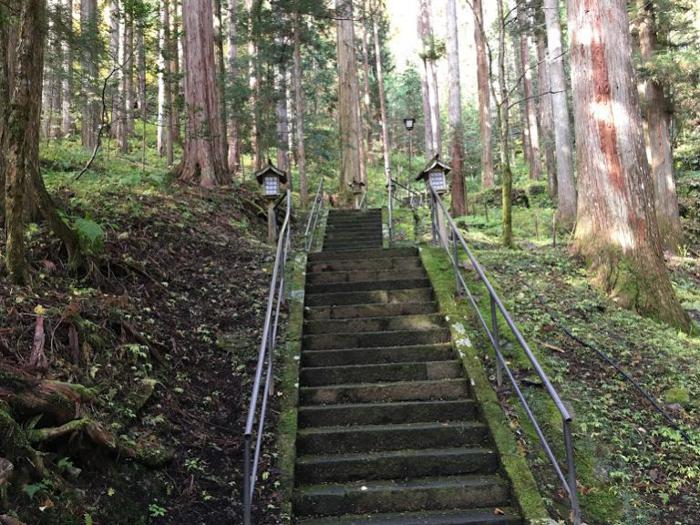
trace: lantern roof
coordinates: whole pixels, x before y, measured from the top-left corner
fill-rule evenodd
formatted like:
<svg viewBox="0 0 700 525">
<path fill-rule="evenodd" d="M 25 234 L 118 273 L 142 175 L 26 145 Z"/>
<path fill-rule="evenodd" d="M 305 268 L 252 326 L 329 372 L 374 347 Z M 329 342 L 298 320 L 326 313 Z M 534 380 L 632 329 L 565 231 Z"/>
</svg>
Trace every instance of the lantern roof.
<svg viewBox="0 0 700 525">
<path fill-rule="evenodd" d="M 287 173 L 284 171 L 277 168 L 268 158 L 268 164 L 254 174 L 257 181 L 262 185 L 264 177 L 268 176 L 273 175 L 279 178 L 280 182 L 284 184 L 287 182 Z"/>
<path fill-rule="evenodd" d="M 446 175 L 451 171 L 451 167 L 440 160 L 440 155 L 436 154 L 428 163 L 424 169 L 419 173 L 415 180 L 417 181 L 428 178 L 430 172 L 438 170 L 443 171 Z"/>
</svg>

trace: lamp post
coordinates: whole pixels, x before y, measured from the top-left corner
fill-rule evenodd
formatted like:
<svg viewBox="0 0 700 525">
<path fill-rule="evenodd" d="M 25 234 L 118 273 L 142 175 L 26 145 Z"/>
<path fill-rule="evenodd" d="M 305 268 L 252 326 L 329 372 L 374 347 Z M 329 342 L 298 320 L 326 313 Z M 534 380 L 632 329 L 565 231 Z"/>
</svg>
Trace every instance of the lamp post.
<svg viewBox="0 0 700 525">
<path fill-rule="evenodd" d="M 256 179 L 261 186 L 263 193 L 268 202 L 267 208 L 268 226 L 268 240 L 271 244 L 275 244 L 277 240 L 276 202 L 281 193 L 281 184 L 286 184 L 288 179 L 286 172 L 277 168 L 268 159 L 268 164 L 255 174 Z"/>
<path fill-rule="evenodd" d="M 415 126 L 416 119 L 411 117 L 409 118 L 404 118 L 403 120 L 405 128 L 407 132 L 408 138 L 408 144 L 409 166 L 409 174 L 413 173 L 413 168 L 412 159 L 413 155 L 412 138 L 412 132 Z M 410 175 L 409 175 L 408 182 L 407 186 L 410 187 Z"/>
<path fill-rule="evenodd" d="M 417 181 L 424 180 L 431 204 L 432 231 L 433 243 L 440 241 L 447 247 L 449 242 L 447 235 L 447 223 L 442 208 L 437 202 L 434 194 L 436 194 L 441 198 L 448 190 L 447 176 L 451 170 L 451 167 L 441 161 L 438 153 L 416 177 Z"/>
</svg>

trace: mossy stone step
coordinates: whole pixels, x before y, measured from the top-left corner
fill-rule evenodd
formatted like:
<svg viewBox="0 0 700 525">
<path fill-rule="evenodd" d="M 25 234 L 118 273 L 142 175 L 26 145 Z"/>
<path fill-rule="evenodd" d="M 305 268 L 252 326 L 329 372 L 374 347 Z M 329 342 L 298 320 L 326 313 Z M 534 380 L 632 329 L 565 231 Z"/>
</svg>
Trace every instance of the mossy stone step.
<svg viewBox="0 0 700 525">
<path fill-rule="evenodd" d="M 423 288 L 430 287 L 430 280 L 426 277 L 415 279 L 404 279 L 400 274 L 392 276 L 389 280 L 376 280 L 360 282 L 342 283 L 333 283 L 311 284 L 307 285 L 307 293 L 313 294 L 322 293 L 335 293 L 347 291 L 390 290 L 400 289 Z"/>
<path fill-rule="evenodd" d="M 434 297 L 432 288 L 418 288 L 391 290 L 374 290 L 354 292 L 324 293 L 314 294 L 308 292 L 305 296 L 305 306 L 311 306 L 344 305 L 354 305 L 378 303 L 393 303 L 416 302 L 432 301 Z"/>
<path fill-rule="evenodd" d="M 307 274 L 334 271 L 384 270 L 391 271 L 401 271 L 407 269 L 413 269 L 422 268 L 421 259 L 416 256 L 401 256 L 397 257 L 393 257 L 369 259 L 356 259 L 330 260 L 310 262 L 307 266 Z"/>
<path fill-rule="evenodd" d="M 399 481 L 388 480 L 302 486 L 296 489 L 293 501 L 294 512 L 299 516 L 320 515 L 335 516 L 351 513 L 362 513 L 453 509 L 461 507 L 507 506 L 510 501 L 510 491 L 508 485 L 502 477 L 493 475 L 468 475 L 449 477 L 412 479 Z"/>
<path fill-rule="evenodd" d="M 304 327 L 304 333 L 311 335 L 326 333 L 394 331 L 399 330 L 428 330 L 446 327 L 445 318 L 440 314 L 430 314 L 383 316 L 348 319 L 320 320 L 306 320 Z"/>
<path fill-rule="evenodd" d="M 398 271 L 391 269 L 366 270 L 346 271 L 328 271 L 320 273 L 312 273 L 307 276 L 307 284 L 313 285 L 331 283 L 349 283 L 368 281 L 384 281 L 397 278 L 406 279 L 426 279 L 427 277 L 425 270 L 418 268 Z"/>
<path fill-rule="evenodd" d="M 336 405 L 307 406 L 299 408 L 298 421 L 300 428 L 306 428 L 316 426 L 361 425 L 381 425 L 426 422 L 441 422 L 474 420 L 477 416 L 477 403 L 471 399 L 459 399 L 457 400 L 394 402 L 376 403 L 363 403 Z"/>
<path fill-rule="evenodd" d="M 375 249 L 371 249 L 352 251 L 349 250 L 336 252 L 334 251 L 325 251 L 314 253 L 309 255 L 309 261 L 313 262 L 320 261 L 326 261 L 340 259 L 348 259 L 352 260 L 376 258 L 381 259 L 396 257 L 418 256 L 418 252 L 417 248 L 411 247 L 399 247 L 401 248 Z"/>
<path fill-rule="evenodd" d="M 454 421 L 452 422 L 431 422 L 382 425 L 362 425 L 306 428 L 298 430 L 298 454 L 303 455 L 310 455 L 340 453 L 353 453 L 377 451 L 428 448 L 449 448 L 486 445 L 488 440 L 488 431 L 483 423 L 476 421 Z"/>
<path fill-rule="evenodd" d="M 464 373 L 460 360 L 449 360 L 447 361 L 437 361 L 405 363 L 389 363 L 383 364 L 336 366 L 324 367 L 302 368 L 300 374 L 300 380 L 304 387 L 359 383 L 397 382 L 402 381 L 432 380 L 463 377 Z"/>
<path fill-rule="evenodd" d="M 494 473 L 498 466 L 498 460 L 494 450 L 486 448 L 463 448 L 426 449 L 411 449 L 365 453 L 327 455 L 317 456 L 303 456 L 298 459 L 296 465 L 297 483 L 317 483 L 385 479 L 403 479 L 419 477 L 444 476 L 479 473 Z"/>
<path fill-rule="evenodd" d="M 377 248 L 381 248 L 383 242 L 380 238 L 379 240 L 368 240 L 354 241 L 351 243 L 340 241 L 335 243 L 331 243 L 324 241 L 324 250 L 329 250 L 335 253 L 341 253 L 344 251 L 353 251 Z"/>
<path fill-rule="evenodd" d="M 468 397 L 470 392 L 465 378 L 458 378 L 454 379 L 369 383 L 345 384 L 300 388 L 300 402 L 307 405 L 389 401 L 401 401 L 449 399 L 456 399 Z"/>
<path fill-rule="evenodd" d="M 441 343 L 450 341 L 450 333 L 448 327 L 423 330 L 404 330 L 355 333 L 340 333 L 326 334 L 304 335 L 302 339 L 302 350 L 310 350 L 343 349 L 350 348 L 364 348 Z"/>
<path fill-rule="evenodd" d="M 384 230 L 380 221 L 371 221 L 359 222 L 355 221 L 352 225 L 342 224 L 327 223 L 325 230 L 326 234 L 331 233 L 349 233 L 371 231 L 380 231 Z"/>
<path fill-rule="evenodd" d="M 416 345 L 396 347 L 386 347 L 372 348 L 370 352 L 366 349 L 351 349 L 308 351 L 303 352 L 301 358 L 301 365 L 310 367 L 319 366 L 337 366 L 357 364 L 389 363 L 404 362 L 437 361 L 455 358 L 455 350 L 449 342 L 431 345 Z"/>
<path fill-rule="evenodd" d="M 522 525 L 522 520 L 515 509 L 508 507 L 499 507 L 500 513 L 496 512 L 494 507 L 475 509 L 459 509 L 455 510 L 401 513 L 387 513 L 368 515 L 351 515 L 303 519 L 295 521 L 297 525 Z"/>
<path fill-rule="evenodd" d="M 438 308 L 437 303 L 430 301 L 424 302 L 412 302 L 380 304 L 326 306 L 316 307 L 307 307 L 305 310 L 305 319 L 309 321 L 337 319 L 350 319 L 372 317 L 428 314 L 438 312 Z"/>
</svg>

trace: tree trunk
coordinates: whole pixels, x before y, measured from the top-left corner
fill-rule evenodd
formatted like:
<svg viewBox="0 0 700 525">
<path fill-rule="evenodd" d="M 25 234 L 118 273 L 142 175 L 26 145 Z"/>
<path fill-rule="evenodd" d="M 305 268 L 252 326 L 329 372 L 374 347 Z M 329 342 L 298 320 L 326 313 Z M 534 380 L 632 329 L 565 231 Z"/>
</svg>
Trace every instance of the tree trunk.
<svg viewBox="0 0 700 525">
<path fill-rule="evenodd" d="M 651 167 L 655 191 L 656 215 L 661 235 L 662 245 L 668 250 L 677 251 L 682 241 L 682 236 L 674 174 L 670 125 L 672 117 L 669 108 L 670 103 L 666 98 L 663 85 L 659 82 L 651 79 L 642 79 L 640 83 L 640 91 L 643 107 L 644 127 L 647 149 L 647 154 Z M 637 0 L 639 21 L 639 38 L 641 59 L 645 63 L 653 60 L 657 46 L 657 35 L 654 4 L 648 1 Z"/>
<path fill-rule="evenodd" d="M 140 116 L 142 123 L 146 122 L 148 114 L 147 95 L 146 60 L 146 53 L 144 29 L 142 20 L 138 20 L 136 27 L 136 41 L 137 63 L 138 97 L 138 107 L 140 111 Z"/>
<path fill-rule="evenodd" d="M 474 30 L 477 64 L 477 76 L 480 134 L 481 138 L 481 154 L 482 184 L 483 188 L 491 188 L 495 185 L 494 175 L 492 135 L 491 108 L 489 58 L 487 52 L 486 37 L 483 18 L 482 0 L 473 0 Z"/>
<path fill-rule="evenodd" d="M 595 277 L 595 282 L 621 304 L 685 330 L 690 329 L 690 321 L 675 295 L 663 257 L 659 228 L 656 219 L 651 172 L 644 148 L 644 141 L 639 101 L 632 61 L 626 0 L 568 0 L 573 95 L 578 151 L 578 212 L 574 249 L 586 259 Z"/>
<path fill-rule="evenodd" d="M 99 36 L 99 21 L 97 11 L 97 0 L 81 0 L 81 32 L 84 48 L 82 52 L 83 87 L 82 94 L 84 102 L 82 120 L 82 145 L 89 150 L 93 150 L 96 144 L 99 125 L 101 121 L 100 114 L 101 103 L 97 85 L 99 72 L 99 48 L 98 44 Z"/>
<path fill-rule="evenodd" d="M 524 85 L 521 91 L 525 74 L 520 51 L 520 40 L 518 35 L 514 33 L 511 35 L 513 50 L 512 60 L 516 78 L 516 83 L 513 88 L 514 95 L 517 101 L 513 103 L 513 111 L 517 110 L 520 121 L 521 139 L 523 159 L 528 164 L 531 157 L 531 153 L 530 130 L 527 117 L 527 110 L 525 102 Z M 515 163 L 515 151 L 513 151 L 512 163 Z"/>
<path fill-rule="evenodd" d="M 530 167 L 530 178 L 534 180 L 539 180 L 541 176 L 540 143 L 535 95 L 532 84 L 532 72 L 529 48 L 529 18 L 522 2 L 518 2 L 517 10 L 520 28 L 519 45 L 520 60 L 523 68 L 523 81 L 526 115 L 526 122 L 530 145 L 529 157 L 528 159 Z"/>
<path fill-rule="evenodd" d="M 223 143 L 226 139 L 222 133 L 219 95 L 217 85 L 217 74 L 214 55 L 214 35 L 212 5 L 209 0 L 184 0 L 182 9 L 184 34 L 185 101 L 187 113 L 187 124 L 185 136 L 184 156 L 179 179 L 190 182 L 198 182 L 201 186 L 211 187 L 223 184 L 228 180 L 223 157 Z"/>
<path fill-rule="evenodd" d="M 463 166 L 464 166 L 464 131 L 462 117 L 459 53 L 458 26 L 456 0 L 447 0 L 447 51 L 449 86 L 448 108 L 451 150 L 452 184 L 452 195 L 451 208 L 453 215 L 457 217 L 465 215 L 467 212 Z"/>
<path fill-rule="evenodd" d="M 381 49 L 378 24 L 376 18 L 379 14 L 375 12 L 372 21 L 376 72 L 378 95 L 380 106 L 380 113 L 382 133 L 382 140 L 384 163 L 384 168 L 387 184 L 392 184 L 392 174 L 389 137 L 384 80 L 383 70 L 381 56 Z"/>
<path fill-rule="evenodd" d="M 172 91 L 170 71 L 171 65 L 170 48 L 170 0 L 160 0 L 160 17 L 158 63 L 158 114 L 157 147 L 160 155 L 167 158 L 168 165 L 172 165 L 173 160 L 172 127 Z"/>
<path fill-rule="evenodd" d="M 171 18 L 172 28 L 170 42 L 171 47 L 170 52 L 171 67 L 169 84 L 172 98 L 171 111 L 172 115 L 170 119 L 171 121 L 173 142 L 184 146 L 181 133 L 181 110 L 184 87 L 184 79 L 181 74 L 181 64 L 183 60 L 182 37 L 180 29 L 181 14 L 180 0 L 171 0 Z"/>
<path fill-rule="evenodd" d="M 505 247 L 511 247 L 513 243 L 512 236 L 512 216 L 511 212 L 512 172 L 510 164 L 510 147 L 509 100 L 509 94 L 506 83 L 505 53 L 506 49 L 505 35 L 506 31 L 503 0 L 497 0 L 499 32 L 499 57 L 498 61 L 499 75 L 499 86 L 501 99 L 498 104 L 498 118 L 500 137 L 500 157 L 502 173 L 501 179 L 502 203 L 502 242 Z"/>
<path fill-rule="evenodd" d="M 285 65 L 279 65 L 277 69 L 277 89 L 275 109 L 276 119 L 277 166 L 282 170 L 290 174 L 289 147 L 289 117 L 287 109 L 287 73 Z"/>
<path fill-rule="evenodd" d="M 538 61 L 537 70 L 538 75 L 539 111 L 539 119 L 541 130 L 541 140 L 545 155 L 545 162 L 547 174 L 548 192 L 551 199 L 556 201 L 557 190 L 554 127 L 552 113 L 551 90 L 549 81 L 548 60 L 546 46 L 546 36 L 543 31 L 538 30 L 536 35 L 537 39 L 537 57 Z"/>
<path fill-rule="evenodd" d="M 251 144 L 253 150 L 254 170 L 261 170 L 263 162 L 261 132 L 261 109 L 260 76 L 261 78 L 259 63 L 255 58 L 257 55 L 257 34 L 256 29 L 259 23 L 260 0 L 246 0 L 246 6 L 248 13 L 249 21 L 248 44 L 249 66 L 249 88 L 251 93 L 252 101 Z"/>
<path fill-rule="evenodd" d="M 557 187 L 557 223 L 567 228 L 571 228 L 574 224 L 576 219 L 577 201 L 573 162 L 573 145 L 570 124 L 570 118 L 567 97 L 567 82 L 565 74 L 559 13 L 559 0 L 543 0 L 549 57 L 548 68 L 549 72 L 556 151 Z"/>
<path fill-rule="evenodd" d="M 219 93 L 220 107 L 220 125 L 223 138 L 221 142 L 223 160 L 226 171 L 229 172 L 228 159 L 228 135 L 227 126 L 228 122 L 226 100 L 226 65 L 224 51 L 224 20 L 223 15 L 222 0 L 215 0 L 215 15 L 217 23 L 217 30 L 215 36 L 216 49 L 217 77 L 217 88 Z"/>
<path fill-rule="evenodd" d="M 372 162 L 374 158 L 372 141 L 373 137 L 373 124 L 374 120 L 373 116 L 372 107 L 370 84 L 369 31 L 368 25 L 369 13 L 367 7 L 367 0 L 362 0 L 362 17 L 361 22 L 362 30 L 363 82 L 362 105 L 363 124 L 366 131 L 363 138 L 364 142 L 363 146 L 367 157 L 367 162 Z"/>
<path fill-rule="evenodd" d="M 435 62 L 438 59 L 432 27 L 431 14 L 431 4 L 430 0 L 420 0 L 420 15 L 419 29 L 423 46 L 422 54 L 425 70 L 425 74 L 427 86 L 428 112 L 425 116 L 425 121 L 430 121 L 431 135 L 431 140 L 430 147 L 427 151 L 427 157 L 432 157 L 441 152 L 441 140 L 440 117 L 439 98 L 437 76 L 437 70 Z"/>
<path fill-rule="evenodd" d="M 72 71 L 72 46 L 71 41 L 73 30 L 72 0 L 63 0 L 62 16 L 65 27 L 68 33 L 64 39 L 62 44 L 63 60 L 63 75 L 61 88 L 62 92 L 61 125 L 61 133 L 63 137 L 67 137 L 73 133 L 74 125 L 71 113 L 72 99 L 72 80 L 73 76 Z"/>
<path fill-rule="evenodd" d="M 123 15 L 121 37 L 121 46 L 122 52 L 121 99 L 119 131 L 118 138 L 120 152 L 126 155 L 129 151 L 129 140 L 130 134 L 133 128 L 133 101 L 132 97 L 133 63 L 133 15 L 131 10 L 125 9 Z"/>
<path fill-rule="evenodd" d="M 337 54 L 339 82 L 339 104 L 338 109 L 341 152 L 341 164 L 339 190 L 341 205 L 347 206 L 351 204 L 353 200 L 352 188 L 360 185 L 362 175 L 361 164 L 361 128 L 359 104 L 359 91 L 355 48 L 352 0 L 336 0 L 337 28 Z"/>
<path fill-rule="evenodd" d="M 306 175 L 306 165 L 304 135 L 304 117 L 305 105 L 302 78 L 303 73 L 301 59 L 301 30 L 302 18 L 300 12 L 296 11 L 294 18 L 294 44 L 293 67 L 293 76 L 295 107 L 294 112 L 295 116 L 296 146 L 297 168 L 299 175 L 299 183 L 301 206 L 306 207 L 308 203 L 309 193 L 307 176 Z"/>
<path fill-rule="evenodd" d="M 238 50 L 237 36 L 238 8 L 238 0 L 228 0 L 228 23 L 227 27 L 228 49 L 227 61 L 228 65 L 227 72 L 228 83 L 229 89 L 233 89 L 237 82 L 238 68 L 237 60 Z M 238 122 L 236 117 L 234 104 L 229 104 L 227 129 L 228 133 L 228 167 L 231 172 L 235 174 L 239 171 L 240 161 L 240 155 L 238 131 Z M 230 97 L 223 97 L 226 100 Z"/>
<path fill-rule="evenodd" d="M 110 41 L 109 46 L 110 60 L 112 64 L 117 70 L 114 76 L 113 87 L 111 93 L 112 101 L 111 99 L 112 112 L 111 121 L 112 123 L 110 131 L 111 136 L 118 139 L 119 135 L 119 129 L 122 123 L 122 101 L 120 93 L 122 72 L 120 66 L 123 59 L 123 51 L 120 46 L 121 38 L 121 31 L 120 4 L 119 0 L 110 0 Z"/>
</svg>

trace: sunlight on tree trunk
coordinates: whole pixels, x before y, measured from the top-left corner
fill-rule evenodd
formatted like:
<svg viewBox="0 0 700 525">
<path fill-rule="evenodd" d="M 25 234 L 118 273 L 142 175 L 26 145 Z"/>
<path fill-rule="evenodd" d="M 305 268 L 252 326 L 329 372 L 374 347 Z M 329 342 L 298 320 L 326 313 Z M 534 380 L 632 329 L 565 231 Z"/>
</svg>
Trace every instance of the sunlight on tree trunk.
<svg viewBox="0 0 700 525">
<path fill-rule="evenodd" d="M 180 180 L 199 183 L 203 187 L 212 187 L 226 183 L 228 179 L 225 167 L 222 142 L 226 140 L 221 131 L 220 104 L 217 85 L 217 74 L 214 55 L 214 39 L 213 16 L 211 2 L 207 0 L 184 0 L 182 9 L 183 17 L 184 41 L 185 100 L 187 114 L 184 155 L 179 174 Z"/>
<path fill-rule="evenodd" d="M 620 304 L 685 330 L 691 326 L 688 318 L 675 295 L 663 257 L 660 235 L 655 212 L 651 173 L 645 151 L 636 81 L 632 63 L 628 16 L 625 0 L 569 0 L 569 23 L 571 43 L 572 79 L 578 155 L 578 213 L 574 250 L 586 258 L 595 277 L 595 283 L 615 298 Z"/>
<path fill-rule="evenodd" d="M 464 216 L 467 212 L 464 177 L 464 131 L 462 117 L 462 99 L 461 95 L 458 28 L 456 0 L 447 0 L 447 51 L 449 86 L 448 101 L 448 110 L 449 122 L 452 187 L 451 212 L 455 217 Z"/>
<path fill-rule="evenodd" d="M 481 156 L 482 184 L 483 188 L 492 188 L 495 184 L 493 156 L 490 84 L 490 71 L 486 37 L 483 20 L 482 0 L 473 0 L 471 6 L 474 19 L 474 37 L 476 50 L 478 98 Z"/>
</svg>

